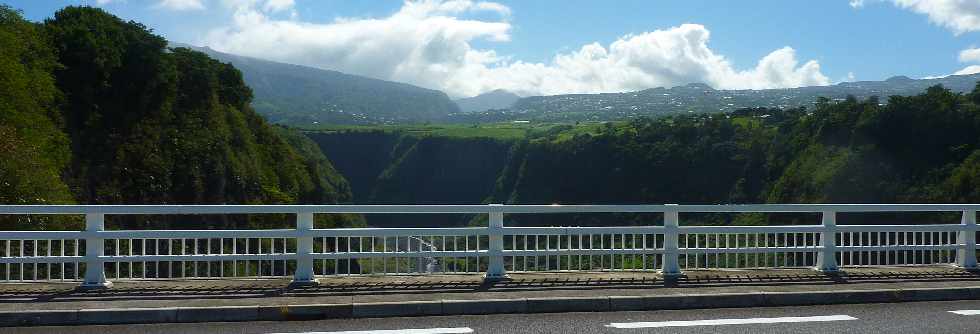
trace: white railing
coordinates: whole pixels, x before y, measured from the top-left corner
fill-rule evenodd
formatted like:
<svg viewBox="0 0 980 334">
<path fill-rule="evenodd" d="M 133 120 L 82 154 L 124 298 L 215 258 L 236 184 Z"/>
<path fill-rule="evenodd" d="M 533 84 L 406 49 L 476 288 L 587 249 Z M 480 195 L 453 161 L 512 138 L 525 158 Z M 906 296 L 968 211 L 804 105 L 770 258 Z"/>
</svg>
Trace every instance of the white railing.
<svg viewBox="0 0 980 334">
<path fill-rule="evenodd" d="M 111 280 L 149 279 L 253 277 L 292 277 L 296 284 L 314 283 L 317 276 L 332 275 L 420 274 L 435 273 L 484 273 L 489 280 L 504 277 L 507 272 L 629 270 L 662 272 L 665 276 L 680 275 L 683 270 L 702 268 L 811 268 L 830 273 L 842 266 L 951 264 L 966 268 L 976 268 L 976 213 L 980 204 L 825 204 L 711 205 L 490 205 L 136 205 L 0 206 L 0 215 L 85 215 L 85 231 L 0 231 L 0 281 L 82 280 L 82 287 L 106 287 Z M 105 215 L 237 215 L 242 214 L 294 214 L 296 228 L 253 230 L 106 230 Z M 488 215 L 488 226 L 455 228 L 355 228 L 315 229 L 314 214 L 459 213 Z M 651 222 L 649 226 L 580 227 L 504 227 L 504 214 L 512 215 L 559 213 L 662 213 L 662 222 Z M 771 213 L 818 213 L 822 217 L 819 224 L 774 226 L 683 226 L 681 214 L 750 212 Z M 837 212 L 960 212 L 961 224 L 899 225 L 836 225 Z"/>
</svg>

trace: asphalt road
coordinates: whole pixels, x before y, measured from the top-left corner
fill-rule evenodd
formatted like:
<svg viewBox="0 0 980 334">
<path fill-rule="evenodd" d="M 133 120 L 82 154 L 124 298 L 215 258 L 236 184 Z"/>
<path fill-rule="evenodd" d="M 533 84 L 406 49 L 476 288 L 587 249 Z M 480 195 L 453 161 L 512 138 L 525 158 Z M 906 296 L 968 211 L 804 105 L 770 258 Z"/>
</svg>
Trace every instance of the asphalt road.
<svg viewBox="0 0 980 334">
<path fill-rule="evenodd" d="M 980 333 L 980 301 L 955 301 L 888 304 L 867 304 L 766 308 L 590 313 L 525 314 L 504 315 L 325 320 L 320 321 L 130 325 L 107 326 L 0 328 L 0 333 L 87 333 L 100 334 L 123 333 L 141 334 L 162 333 L 334 333 L 348 331 L 344 334 L 439 334 L 462 333 L 677 333 L 832 333 L 860 334 L 865 333 Z"/>
</svg>

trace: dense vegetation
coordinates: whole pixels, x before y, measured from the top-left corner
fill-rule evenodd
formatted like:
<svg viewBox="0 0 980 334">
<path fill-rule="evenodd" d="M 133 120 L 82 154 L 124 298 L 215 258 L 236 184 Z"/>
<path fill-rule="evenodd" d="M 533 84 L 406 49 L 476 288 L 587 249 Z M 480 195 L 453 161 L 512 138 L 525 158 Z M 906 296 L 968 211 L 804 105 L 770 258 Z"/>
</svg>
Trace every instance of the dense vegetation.
<svg viewBox="0 0 980 334">
<path fill-rule="evenodd" d="M 67 185 L 60 177 L 71 159 L 68 138 L 62 130 L 63 118 L 57 105 L 62 95 L 56 86 L 53 71 L 59 67 L 54 51 L 43 32 L 37 26 L 23 20 L 18 13 L 0 6 L 0 203 L 16 204 L 45 203 L 63 204 L 75 201 Z"/>
<path fill-rule="evenodd" d="M 814 109 L 753 109 L 723 114 L 636 120 L 619 126 L 610 126 L 600 134 L 575 136 L 570 140 L 527 143 L 518 150 L 494 194 L 494 200 L 516 203 L 842 203 L 978 202 L 980 183 L 977 164 L 980 152 L 980 86 L 969 94 L 957 94 L 936 85 L 919 95 L 909 97 L 893 96 L 885 106 L 876 97 L 862 101 L 852 98 L 836 103 L 821 98 Z"/>
<path fill-rule="evenodd" d="M 338 170 L 349 178 L 356 203 L 383 204 L 472 204 L 482 202 L 493 188 L 498 174 L 507 161 L 508 153 L 515 140 L 508 137 L 500 138 L 436 135 L 407 132 L 403 130 L 388 131 L 380 130 L 345 130 L 307 133 L 335 163 Z M 471 219 L 464 215 L 367 215 L 368 223 L 375 226 L 439 226 L 464 224 Z"/>
<path fill-rule="evenodd" d="M 685 115 L 657 119 L 643 118 L 623 123 L 528 126 L 521 137 L 499 131 L 500 138 L 453 136 L 440 132 L 424 133 L 412 142 L 393 131 L 354 129 L 311 135 L 354 181 L 355 198 L 360 200 L 393 199 L 399 203 L 457 203 L 464 198 L 472 202 L 497 202 L 521 204 L 631 204 L 656 203 L 705 204 L 744 203 L 845 203 L 980 202 L 980 87 L 964 95 L 936 85 L 918 96 L 893 96 L 884 104 L 876 98 L 833 101 L 820 98 L 812 109 L 744 109 L 725 114 Z M 534 223 L 569 225 L 607 224 L 609 215 L 554 215 L 549 219 L 524 215 L 512 217 L 516 223 L 537 219 Z M 759 223 L 761 219 L 798 219 L 749 215 L 702 217 L 716 223 Z M 651 217 L 621 215 L 619 222 L 643 223 Z M 491 192 L 477 194 L 491 178 L 495 184 Z M 414 146 L 421 142 L 439 143 L 421 151 Z M 469 188 L 466 197 L 445 190 Z M 425 152 L 423 160 L 406 153 Z M 492 149 L 476 142 L 497 142 Z M 470 159 L 481 154 L 493 157 L 485 160 Z M 884 216 L 864 221 L 890 219 Z M 404 196 L 407 191 L 417 196 Z M 458 175 L 480 176 L 463 178 Z"/>
<path fill-rule="evenodd" d="M 0 97 L 0 202 L 21 204 L 38 203 L 80 203 L 169 204 L 190 203 L 213 204 L 335 203 L 350 200 L 349 186 L 305 136 L 271 126 L 251 109 L 252 92 L 236 68 L 186 48 L 167 49 L 167 42 L 139 23 L 123 21 L 99 9 L 84 7 L 66 7 L 42 24 L 29 23 L 10 7 L 0 7 Z M 331 217 L 332 223 L 347 222 L 350 217 Z M 223 219 L 218 223 L 229 224 L 247 221 Z M 199 219 L 184 219 L 180 222 L 196 223 Z"/>
</svg>

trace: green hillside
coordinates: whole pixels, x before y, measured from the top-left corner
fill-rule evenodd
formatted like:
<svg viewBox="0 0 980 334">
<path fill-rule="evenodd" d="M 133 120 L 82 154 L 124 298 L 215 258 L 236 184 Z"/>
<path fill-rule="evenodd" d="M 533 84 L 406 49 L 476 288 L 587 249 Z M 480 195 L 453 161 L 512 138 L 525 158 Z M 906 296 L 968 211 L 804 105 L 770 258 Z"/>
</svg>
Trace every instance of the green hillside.
<svg viewBox="0 0 980 334">
<path fill-rule="evenodd" d="M 572 94 L 524 97 L 508 105 L 498 107 L 492 110 L 480 109 L 473 112 L 454 115 L 452 120 L 456 122 L 494 122 L 514 120 L 531 120 L 545 122 L 604 121 L 621 121 L 644 117 L 657 117 L 687 113 L 729 113 L 740 109 L 760 107 L 782 109 L 802 107 L 812 108 L 819 97 L 842 101 L 850 95 L 862 99 L 874 96 L 886 97 L 895 95 L 908 96 L 917 94 L 932 86 L 941 85 L 955 92 L 969 93 L 980 78 L 980 74 L 962 75 L 954 75 L 938 78 L 913 79 L 902 76 L 893 77 L 883 81 L 842 82 L 834 85 L 791 88 L 749 90 L 717 90 L 705 84 L 695 83 L 669 88 L 659 87 L 630 92 L 587 94 Z"/>
<path fill-rule="evenodd" d="M 340 131 L 312 131 L 307 133 L 336 164 L 338 170 L 350 180 L 355 202 L 367 204 L 471 204 L 483 202 L 494 187 L 496 178 L 507 161 L 508 153 L 515 140 L 485 136 L 451 136 L 441 132 L 431 133 L 401 130 L 363 130 L 351 129 Z M 367 215 L 367 222 L 374 226 L 434 226 L 461 225 L 467 223 L 472 217 L 465 215 Z"/>
<path fill-rule="evenodd" d="M 318 124 L 394 124 L 432 122 L 444 120 L 449 114 L 460 112 L 458 106 L 443 92 L 401 83 L 375 79 L 303 66 L 287 64 L 219 52 L 212 49 L 175 44 L 191 48 L 205 53 L 223 62 L 229 62 L 242 72 L 246 83 L 253 89 L 255 96 L 252 107 L 271 122 L 303 126 Z"/>
<path fill-rule="evenodd" d="M 891 97 L 886 105 L 877 99 L 832 101 L 819 98 L 812 109 L 742 109 L 730 113 L 682 115 L 656 119 L 643 118 L 621 123 L 545 124 L 523 124 L 523 135 L 472 129 L 474 134 L 485 133 L 484 137 L 451 134 L 466 131 L 466 126 L 434 126 L 422 128 L 391 128 L 334 130 L 310 134 L 345 174 L 356 175 L 355 199 L 368 202 L 386 199 L 402 204 L 480 202 L 524 204 L 638 204 L 661 203 L 698 204 L 767 203 L 977 203 L 980 196 L 980 87 L 965 95 L 935 85 L 919 95 Z M 508 219 L 510 224 L 599 225 L 609 223 L 609 215 L 516 215 Z M 759 223 L 763 216 L 704 215 L 696 218 L 717 223 Z M 617 223 L 645 224 L 656 217 L 619 214 Z M 895 216 L 862 217 L 867 222 L 894 222 Z M 791 222 L 804 218 L 775 215 L 767 219 L 787 219 Z M 904 221 L 926 218 L 904 214 Z M 453 191 L 467 189 L 465 197 Z M 843 215 L 842 222 L 855 217 Z"/>
<path fill-rule="evenodd" d="M 42 24 L 27 23 L 17 12 L 7 7 L 0 8 L 0 37 L 3 41 L 0 79 L 0 157 L 0 200 L 4 203 L 220 204 L 333 203 L 350 201 L 351 193 L 346 182 L 304 136 L 275 128 L 251 109 L 252 93 L 235 67 L 215 60 L 202 53 L 183 48 L 167 49 L 167 42 L 137 22 L 125 22 L 101 10 L 87 7 L 66 7 Z M 181 225 L 259 223 L 265 220 L 195 217 L 180 220 Z M 350 223 L 350 217 L 329 217 L 333 223 Z M 124 223 L 140 225 L 139 219 L 133 218 Z M 273 219 L 266 222 L 282 225 L 285 221 Z M 37 225 L 23 220 L 20 225 Z"/>
</svg>

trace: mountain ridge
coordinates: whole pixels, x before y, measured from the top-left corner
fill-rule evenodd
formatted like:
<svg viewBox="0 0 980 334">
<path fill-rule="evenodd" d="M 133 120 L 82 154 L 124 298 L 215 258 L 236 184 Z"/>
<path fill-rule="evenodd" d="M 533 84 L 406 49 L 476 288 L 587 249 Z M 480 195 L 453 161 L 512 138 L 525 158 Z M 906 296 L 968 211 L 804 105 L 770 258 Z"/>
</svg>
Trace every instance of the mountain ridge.
<svg viewBox="0 0 980 334">
<path fill-rule="evenodd" d="M 927 88 L 938 84 L 958 93 L 970 92 L 980 78 L 979 74 L 953 75 L 940 78 L 911 79 L 905 76 L 895 76 L 882 81 L 866 81 L 844 82 L 833 85 L 757 90 L 718 90 L 701 83 L 691 83 L 670 88 L 660 87 L 621 93 L 571 94 L 523 97 L 506 110 L 494 110 L 459 116 L 460 122 L 530 120 L 549 122 L 626 120 L 644 116 L 651 117 L 690 112 L 708 113 L 731 112 L 739 109 L 760 107 L 784 109 L 813 106 L 822 98 L 839 101 L 851 96 L 861 99 L 878 96 L 882 103 L 887 103 L 886 97 L 895 95 L 908 96 L 918 94 Z"/>
<path fill-rule="evenodd" d="M 505 109 L 510 107 L 522 97 L 504 89 L 497 89 L 471 97 L 456 99 L 455 102 L 460 108 L 462 112 L 469 112 L 484 111 L 494 109 Z"/>
<path fill-rule="evenodd" d="M 181 43 L 170 42 L 170 47 L 184 47 L 205 53 L 223 62 L 231 63 L 242 72 L 246 83 L 253 89 L 255 96 L 253 107 L 271 122 L 295 125 L 306 125 L 322 123 L 349 124 L 374 124 L 417 123 L 439 121 L 451 114 L 459 112 L 459 108 L 444 92 L 403 83 L 371 78 L 335 71 L 244 56 L 221 52 L 210 48 Z"/>
<path fill-rule="evenodd" d="M 333 71 L 225 53 L 210 48 L 170 42 L 172 46 L 186 47 L 203 52 L 214 58 L 231 63 L 241 70 L 247 83 L 255 92 L 253 107 L 271 122 L 314 127 L 321 123 L 366 125 L 377 124 L 405 124 L 435 122 L 458 123 L 472 123 L 526 120 L 549 122 L 594 121 L 610 121 L 693 112 L 703 113 L 732 112 L 739 109 L 761 107 L 783 109 L 814 106 L 821 97 L 839 101 L 851 96 L 861 99 L 876 96 L 883 98 L 894 95 L 909 96 L 939 83 L 955 92 L 969 92 L 980 78 L 980 74 L 954 75 L 938 78 L 913 79 L 903 75 L 893 76 L 881 81 L 865 81 L 843 82 L 834 85 L 754 90 L 717 90 L 704 83 L 690 83 L 669 88 L 658 87 L 629 92 L 564 94 L 521 97 L 501 88 L 471 97 L 453 100 L 444 92 L 415 86 L 405 83 L 370 78 Z"/>
</svg>

